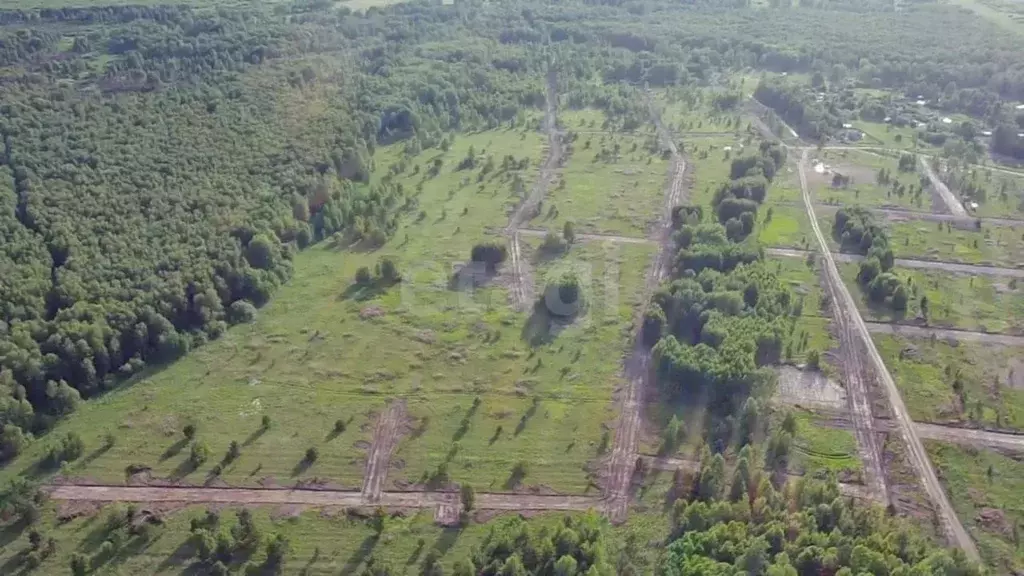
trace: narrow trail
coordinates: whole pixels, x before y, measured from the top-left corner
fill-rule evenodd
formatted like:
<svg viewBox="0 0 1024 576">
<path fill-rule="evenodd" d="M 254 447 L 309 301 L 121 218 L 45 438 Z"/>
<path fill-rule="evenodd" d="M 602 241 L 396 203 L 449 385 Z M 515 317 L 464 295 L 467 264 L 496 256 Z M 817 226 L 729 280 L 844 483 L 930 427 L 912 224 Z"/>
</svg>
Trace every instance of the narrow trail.
<svg viewBox="0 0 1024 576">
<path fill-rule="evenodd" d="M 856 304 L 839 275 L 834 259 L 816 218 L 807 183 L 806 170 L 808 151 L 804 148 L 799 166 L 801 189 L 806 211 L 824 260 L 827 279 L 831 290 L 842 298 L 832 298 L 841 324 L 854 324 L 845 329 L 859 333 L 862 345 L 866 350 L 887 395 L 893 417 L 908 448 L 908 455 L 922 482 L 926 491 L 941 517 L 948 536 L 974 561 L 980 558 L 976 546 L 964 528 L 952 507 L 922 444 L 897 387 L 875 346 L 865 323 L 858 312 Z M 846 356 L 861 356 L 856 351 Z"/>
<path fill-rule="evenodd" d="M 989 333 L 964 330 L 895 324 L 884 322 L 865 322 L 867 330 L 872 333 L 883 334 L 890 334 L 920 338 L 933 338 L 945 340 L 953 340 L 961 342 L 974 342 L 1015 347 L 1024 347 L 1024 336 L 996 333 Z"/>
<path fill-rule="evenodd" d="M 671 160 L 665 195 L 665 202 L 659 224 L 653 233 L 660 247 L 646 274 L 642 306 L 634 320 L 635 339 L 633 349 L 624 364 L 625 388 L 620 393 L 619 419 L 616 428 L 610 455 L 607 459 L 604 490 L 607 512 L 613 522 L 625 522 L 630 496 L 630 489 L 638 455 L 639 437 L 648 390 L 652 384 L 651 352 L 642 340 L 641 330 L 644 310 L 651 296 L 661 282 L 669 274 L 673 254 L 671 238 L 671 210 L 684 199 L 684 178 L 686 171 L 686 162 L 680 155 L 671 135 L 665 128 L 649 97 L 647 102 L 654 123 L 663 146 L 671 152 Z"/>
<path fill-rule="evenodd" d="M 405 400 L 396 400 L 391 402 L 387 409 L 379 417 L 374 432 L 371 446 L 368 452 L 367 463 L 364 473 L 361 493 L 364 502 L 376 502 L 380 500 L 383 486 L 389 469 L 391 456 L 398 443 L 401 432 L 401 427 L 405 414 Z"/>
<path fill-rule="evenodd" d="M 940 261 L 895 258 L 894 262 L 897 267 L 920 269 L 931 269 L 962 274 L 1013 277 L 1024 278 L 1024 268 L 1013 268 L 966 264 Z M 765 253 L 770 256 L 801 258 L 806 258 L 808 254 L 815 252 L 800 249 L 782 248 L 765 248 Z M 865 259 L 864 255 L 832 252 L 833 257 L 837 262 L 856 263 Z"/>
<path fill-rule="evenodd" d="M 540 169 L 538 178 L 528 196 L 513 213 L 505 230 L 510 242 L 509 253 L 513 279 L 510 294 L 514 308 L 521 311 L 527 309 L 533 298 L 533 284 L 527 270 L 528 264 L 522 256 L 519 239 L 519 228 L 534 217 L 547 191 L 562 160 L 562 135 L 557 128 L 557 75 L 553 66 L 549 66 L 546 85 L 547 91 L 543 129 L 548 137 L 546 158 Z"/>
</svg>

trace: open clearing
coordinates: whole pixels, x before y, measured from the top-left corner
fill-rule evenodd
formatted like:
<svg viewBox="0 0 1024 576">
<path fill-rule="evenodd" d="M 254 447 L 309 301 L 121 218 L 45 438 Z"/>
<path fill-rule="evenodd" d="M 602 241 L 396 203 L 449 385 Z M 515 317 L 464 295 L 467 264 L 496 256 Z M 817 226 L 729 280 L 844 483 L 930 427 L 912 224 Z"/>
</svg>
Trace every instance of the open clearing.
<svg viewBox="0 0 1024 576">
<path fill-rule="evenodd" d="M 850 149 L 827 149 L 811 155 L 811 164 L 808 174 L 808 183 L 817 202 L 842 205 L 858 205 L 880 207 L 926 208 L 932 205 L 931 195 L 927 186 L 921 192 L 921 178 L 915 170 L 899 171 L 898 159 Z M 879 173 L 883 169 L 891 175 L 885 183 L 879 181 Z"/>
<path fill-rule="evenodd" d="M 875 334 L 873 338 L 893 375 L 906 401 L 913 419 L 920 422 L 959 423 L 971 422 L 1003 429 L 1024 430 L 1024 368 L 1020 362 L 1021 348 L 962 342 L 954 345 L 941 339 L 912 338 L 894 335 Z M 958 372 L 962 386 L 962 395 L 953 388 Z"/>
</svg>

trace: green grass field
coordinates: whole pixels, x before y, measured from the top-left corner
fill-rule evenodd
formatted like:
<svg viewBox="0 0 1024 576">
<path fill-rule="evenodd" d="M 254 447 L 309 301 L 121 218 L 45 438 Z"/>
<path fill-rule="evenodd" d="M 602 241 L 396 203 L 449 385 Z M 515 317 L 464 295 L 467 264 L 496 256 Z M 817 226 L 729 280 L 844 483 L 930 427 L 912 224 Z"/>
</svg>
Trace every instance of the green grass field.
<svg viewBox="0 0 1024 576">
<path fill-rule="evenodd" d="M 900 391 L 912 417 L 915 421 L 961 423 L 972 422 L 1009 429 L 1024 430 L 1024 391 L 1021 380 L 1020 349 L 971 343 L 950 344 L 942 340 L 916 339 L 890 335 L 874 335 L 873 339 Z M 953 386 L 959 371 L 964 394 L 959 394 Z"/>
<path fill-rule="evenodd" d="M 805 249 L 812 247 L 815 243 L 814 238 L 806 212 L 802 206 L 794 205 L 775 205 L 768 202 L 757 212 L 760 221 L 755 233 L 758 241 L 765 247 L 783 247 Z M 770 220 L 768 214 L 769 209 L 771 213 Z M 769 193 L 774 192 L 774 186 Z"/>
<path fill-rule="evenodd" d="M 971 212 L 982 217 L 998 217 L 1021 218 L 1024 214 L 1024 174 L 1011 174 L 1002 170 L 997 171 L 989 168 L 976 167 L 972 170 L 973 176 L 970 181 L 982 191 L 972 196 L 978 205 L 977 209 L 971 208 Z M 958 192 L 954 186 L 954 192 Z"/>
<path fill-rule="evenodd" d="M 389 398 L 401 396 L 408 402 L 407 440 L 397 451 L 392 481 L 414 482 L 452 454 L 451 479 L 498 487 L 518 459 L 532 464 L 526 483 L 581 492 L 589 483 L 582 464 L 594 457 L 603 422 L 611 419 L 611 389 L 615 387 L 650 247 L 575 246 L 565 258 L 593 268 L 596 296 L 588 315 L 547 344 L 533 346 L 523 338 L 529 316 L 511 311 L 501 280 L 469 293 L 447 288 L 452 266 L 466 261 L 473 242 L 492 237 L 485 229 L 502 227 L 516 198 L 511 174 L 493 172 L 478 184 L 472 172 L 453 169 L 470 147 L 499 161 L 507 154 L 530 157 L 523 178 L 534 179 L 542 147 L 539 133 L 508 130 L 460 136 L 446 155 L 430 150 L 414 158 L 399 180 L 409 187 L 423 186 L 417 200 L 430 209 L 410 215 L 391 242 L 375 253 L 339 249 L 329 240 L 296 256 L 294 277 L 250 325 L 239 326 L 180 361 L 84 405 L 55 428 L 54 436 L 74 430 L 84 438 L 88 456 L 72 464 L 66 474 L 98 481 L 122 481 L 126 464 L 151 465 L 154 475 L 201 483 L 233 440 L 242 444 L 242 456 L 223 470 L 222 479 L 232 485 L 251 485 L 268 478 L 286 484 L 301 478 L 321 477 L 346 487 L 359 487 L 373 420 Z M 362 265 L 373 266 L 381 255 L 393 256 L 406 281 L 377 295 L 353 290 L 353 274 Z M 194 472 L 185 465 L 189 450 L 180 433 L 185 423 L 193 423 L 211 450 L 211 460 Z M 50 441 L 44 437 L 0 473 L 5 478 L 33 472 Z M 451 450 L 466 410 L 479 395 L 481 404 L 456 450 Z M 309 468 L 299 465 L 308 447 L 318 447 L 322 456 Z M 397 149 L 384 149 L 375 160 L 385 166 L 399 157 Z M 430 178 L 423 169 L 441 156 L 440 175 Z M 517 424 L 537 398 L 539 404 L 517 434 Z M 108 432 L 117 438 L 113 448 L 100 448 Z M 331 433 L 338 419 L 348 423 L 343 434 Z M 261 416 L 271 416 L 273 427 L 261 432 Z M 495 437 L 496 426 L 503 425 L 504 433 Z"/>
<path fill-rule="evenodd" d="M 1024 518 L 1024 463 L 992 451 L 976 449 L 927 440 L 926 447 L 957 513 L 965 527 L 970 531 L 986 564 L 997 574 L 1015 573 L 1024 568 L 1024 555 L 1016 539 L 1019 527 Z"/>
<path fill-rule="evenodd" d="M 560 233 L 563 220 L 572 220 L 577 232 L 613 234 L 645 237 L 660 217 L 668 166 L 668 162 L 657 153 L 658 145 L 654 135 L 636 136 L 617 134 L 597 134 L 581 133 L 572 145 L 572 151 L 560 174 L 560 182 L 549 192 L 542 211 L 530 224 L 534 227 L 553 227 Z"/>
<path fill-rule="evenodd" d="M 857 296 L 858 305 L 865 318 L 880 321 L 912 320 L 921 316 L 921 296 L 927 296 L 929 325 L 990 332 L 1019 332 L 1024 318 L 1024 286 L 1005 278 L 956 274 L 933 270 L 910 269 L 897 267 L 896 273 L 906 281 L 910 294 L 907 310 L 901 313 L 894 312 L 888 305 L 876 305 L 870 302 L 865 289 L 857 280 L 859 263 L 839 264 L 841 273 L 851 292 Z"/>
</svg>

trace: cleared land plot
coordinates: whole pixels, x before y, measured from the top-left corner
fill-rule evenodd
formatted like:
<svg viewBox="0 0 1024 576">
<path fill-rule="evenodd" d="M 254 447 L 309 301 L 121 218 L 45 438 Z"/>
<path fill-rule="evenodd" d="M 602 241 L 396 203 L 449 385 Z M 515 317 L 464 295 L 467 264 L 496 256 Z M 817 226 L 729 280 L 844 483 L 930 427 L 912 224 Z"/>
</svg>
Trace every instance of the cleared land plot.
<svg viewBox="0 0 1024 576">
<path fill-rule="evenodd" d="M 959 262 L 973 264 L 986 264 L 1013 267 L 1024 264 L 1024 226 L 985 226 L 980 230 L 958 228 L 947 222 L 919 222 L 894 222 L 886 224 L 890 237 L 890 244 L 898 257 Z M 827 220 L 830 230 L 832 220 L 830 215 Z"/>
<path fill-rule="evenodd" d="M 857 296 L 858 307 L 866 319 L 880 321 L 904 321 L 917 322 L 921 316 L 921 297 L 927 296 L 929 326 L 988 332 L 1017 333 L 1024 331 L 1024 282 L 1012 278 L 979 276 L 949 273 L 943 271 L 902 268 L 897 266 L 895 270 L 898 275 L 906 280 L 910 295 L 906 311 L 897 313 L 887 304 L 874 304 L 869 300 L 866 289 L 857 279 L 859 263 L 840 263 L 840 270 L 845 282 Z"/>
<path fill-rule="evenodd" d="M 484 228 L 504 226 L 507 210 L 517 202 L 513 175 L 497 168 L 477 184 L 478 170 L 454 170 L 472 146 L 481 159 L 491 154 L 499 166 L 505 155 L 527 156 L 533 168 L 523 171 L 522 178 L 533 178 L 542 147 L 538 133 L 507 130 L 458 137 L 446 155 L 432 149 L 411 159 L 397 179 L 410 189 L 422 184 L 419 203 L 430 208 L 418 215 L 414 210 L 389 244 L 375 252 L 342 249 L 330 239 L 295 257 L 293 278 L 258 315 L 254 324 L 236 326 L 221 337 L 152 375 L 85 404 L 55 428 L 53 437 L 76 430 L 86 442 L 86 457 L 72 464 L 67 474 L 96 481 L 123 481 L 127 464 L 151 467 L 154 477 L 180 477 L 184 482 L 203 483 L 233 440 L 241 443 L 241 456 L 225 468 L 220 478 L 230 484 L 251 485 L 266 477 L 288 485 L 301 478 L 320 477 L 347 487 L 359 487 L 374 414 L 383 409 L 386 399 L 400 395 L 414 400 L 430 392 L 452 404 L 444 394 L 486 390 L 496 394 L 515 394 L 515 382 L 529 365 L 520 333 L 527 318 L 508 309 L 506 291 L 496 284 L 471 292 L 457 292 L 447 287 L 453 264 L 464 262 L 474 241 L 489 237 Z M 381 292 L 355 287 L 352 277 L 362 265 L 372 269 L 382 255 L 392 255 L 406 281 Z M 39 472 L 34 467 L 52 441 L 45 437 L 33 443 L 19 459 L 0 472 L 3 477 Z M 198 425 L 197 438 L 210 446 L 210 459 L 193 472 L 185 464 L 191 450 L 180 433 L 188 422 Z M 397 149 L 381 150 L 376 160 L 386 166 L 400 156 Z M 310 467 L 302 464 L 306 449 L 318 448 L 321 456 Z M 437 157 L 443 162 L 436 178 L 426 174 Z M 103 437 L 110 432 L 115 438 L 114 447 L 102 449 Z M 272 418 L 271 428 L 261 432 L 263 415 Z M 491 346 L 483 341 L 488 329 L 497 342 Z M 344 432 L 334 433 L 337 420 L 345 422 Z"/>
<path fill-rule="evenodd" d="M 941 340 L 904 338 L 900 336 L 874 334 L 873 338 L 903 397 L 913 421 L 960 424 L 969 422 L 998 428 L 1019 430 L 1024 429 L 1024 363 L 1021 359 L 1022 348 L 964 343 L 955 344 Z"/>
<path fill-rule="evenodd" d="M 871 122 L 860 120 L 856 120 L 852 122 L 853 127 L 864 133 L 865 137 L 862 143 L 866 145 L 875 145 L 882 146 L 887 148 L 909 150 L 925 148 L 932 148 L 927 143 L 915 140 L 916 130 L 909 126 L 898 127 L 888 123 Z"/>
<path fill-rule="evenodd" d="M 658 152 L 657 142 L 653 135 L 639 136 L 611 133 L 607 134 L 580 134 L 572 145 L 572 150 L 560 174 L 560 182 L 549 191 L 541 213 L 531 221 L 531 227 L 552 227 L 560 232 L 564 220 L 573 220 L 576 232 L 626 235 L 640 237 L 646 236 L 661 214 L 668 163 Z"/>
<path fill-rule="evenodd" d="M 970 172 L 962 176 L 963 185 L 955 181 L 949 185 L 951 190 L 963 199 L 965 190 L 976 190 L 965 201 L 973 201 L 978 204 L 977 208 L 967 206 L 969 213 L 982 217 L 1005 218 L 1024 218 L 1024 175 L 1016 175 L 981 167 L 973 167 Z"/>
<path fill-rule="evenodd" d="M 599 136 L 603 133 L 610 135 L 615 132 L 637 135 L 650 135 L 656 131 L 651 123 L 645 122 L 635 125 L 625 126 L 622 121 L 610 118 L 601 110 L 591 108 L 575 109 L 567 109 L 563 108 L 558 111 L 558 126 L 564 130 L 578 133 L 582 140 L 595 135 Z"/>
<path fill-rule="evenodd" d="M 425 395 L 422 400 L 409 401 L 413 432 L 400 444 L 393 460 L 402 468 L 392 473 L 390 485 L 442 482 L 438 469 L 443 466 L 452 482 L 471 482 L 482 490 L 499 491 L 542 485 L 560 492 L 584 493 L 591 489 L 587 464 L 599 456 L 605 423 L 613 419 L 612 391 L 621 381 L 622 359 L 632 339 L 631 324 L 634 307 L 640 302 L 644 273 L 653 254 L 654 246 L 592 242 L 575 244 L 564 256 L 544 260 L 537 254 L 540 238 L 522 238 L 524 257 L 533 261 L 538 296 L 543 293 L 544 278 L 571 267 L 583 281 L 589 302 L 587 312 L 570 325 L 544 330 L 538 315 L 517 317 L 513 323 L 495 322 L 480 332 L 468 355 L 489 359 L 489 369 L 477 367 L 477 373 L 453 380 L 443 376 L 434 380 L 463 387 L 459 395 Z M 513 467 L 523 462 L 526 474 L 513 473 Z M 481 404 L 473 409 L 474 394 L 480 396 Z M 532 347 L 528 342 L 536 336 L 538 343 Z"/>
<path fill-rule="evenodd" d="M 1024 567 L 1024 553 L 1015 541 L 1019 526 L 1024 519 L 1024 463 L 995 452 L 933 441 L 926 441 L 925 445 L 956 511 L 978 546 L 979 551 L 986 564 L 996 573 L 1003 574 L 1015 573 Z"/>
<path fill-rule="evenodd" d="M 768 190 L 769 199 L 758 211 L 759 224 L 754 233 L 761 245 L 775 247 L 783 247 L 805 249 L 813 245 L 813 234 L 805 209 L 795 205 L 773 205 L 770 200 L 776 189 L 775 185 Z"/>
<path fill-rule="evenodd" d="M 789 285 L 793 292 L 793 301 L 794 311 L 800 313 L 793 317 L 794 329 L 787 342 L 786 356 L 795 362 L 803 363 L 808 351 L 813 350 L 823 353 L 838 345 L 829 328 L 830 319 L 825 315 L 823 296 L 824 292 L 821 286 L 818 263 L 792 258 L 772 258 L 767 260 L 768 267 L 779 275 L 781 281 Z"/>
<path fill-rule="evenodd" d="M 921 192 L 921 179 L 916 171 L 900 172 L 897 159 L 861 151 L 845 150 L 825 150 L 811 155 L 807 176 L 813 198 L 818 202 L 830 204 L 925 209 L 931 206 L 931 195 L 927 185 Z M 879 172 L 884 169 L 890 176 L 888 183 L 879 183 Z"/>
</svg>

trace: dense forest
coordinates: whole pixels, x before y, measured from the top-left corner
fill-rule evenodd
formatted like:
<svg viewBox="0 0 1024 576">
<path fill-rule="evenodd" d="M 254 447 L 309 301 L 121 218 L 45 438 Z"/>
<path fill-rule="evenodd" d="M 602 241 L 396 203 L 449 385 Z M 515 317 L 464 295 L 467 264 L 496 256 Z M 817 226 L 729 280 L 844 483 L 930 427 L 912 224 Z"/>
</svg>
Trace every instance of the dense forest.
<svg viewBox="0 0 1024 576">
<path fill-rule="evenodd" d="M 887 88 L 941 100 L 949 109 L 1007 123 L 1014 122 L 1003 102 L 1024 98 L 1024 63 L 1017 40 L 1008 33 L 943 5 L 913 4 L 907 17 L 894 18 L 881 4 L 826 3 L 835 11 L 765 9 L 704 3 L 639 2 L 487 3 L 469 1 L 448 5 L 420 1 L 359 13 L 322 3 L 298 2 L 244 10 L 218 10 L 167 5 L 0 11 L 0 132 L 4 144 L 0 162 L 0 382 L 0 424 L 38 433 L 78 403 L 153 365 L 173 360 L 253 314 L 290 275 L 294 252 L 332 235 L 373 246 L 387 240 L 403 213 L 416 210 L 415 191 L 401 189 L 372 158 L 377 146 L 400 142 L 413 151 L 440 146 L 449 132 L 521 123 L 544 104 L 543 73 L 557 66 L 568 106 L 598 106 L 627 126 L 641 122 L 645 111 L 623 84 L 707 85 L 719 72 L 752 69 L 813 74 L 824 81 Z M 684 248 L 678 270 L 695 270 L 676 291 L 696 289 L 729 311 L 738 281 L 766 294 L 743 305 L 775 308 L 786 304 L 770 300 L 771 282 L 745 270 L 729 278 L 733 266 L 756 261 L 757 249 L 742 241 L 752 228 L 755 205 L 771 177 L 763 163 L 742 171 L 713 207 L 720 225 L 686 225 L 679 233 L 700 239 L 699 246 Z M 716 321 L 676 327 L 680 343 L 722 324 Z M 835 125 L 805 112 L 806 125 Z M 776 98 L 796 110 L 795 100 L 776 90 Z M 1020 143 L 1007 137 L 1010 154 Z"/>
</svg>

